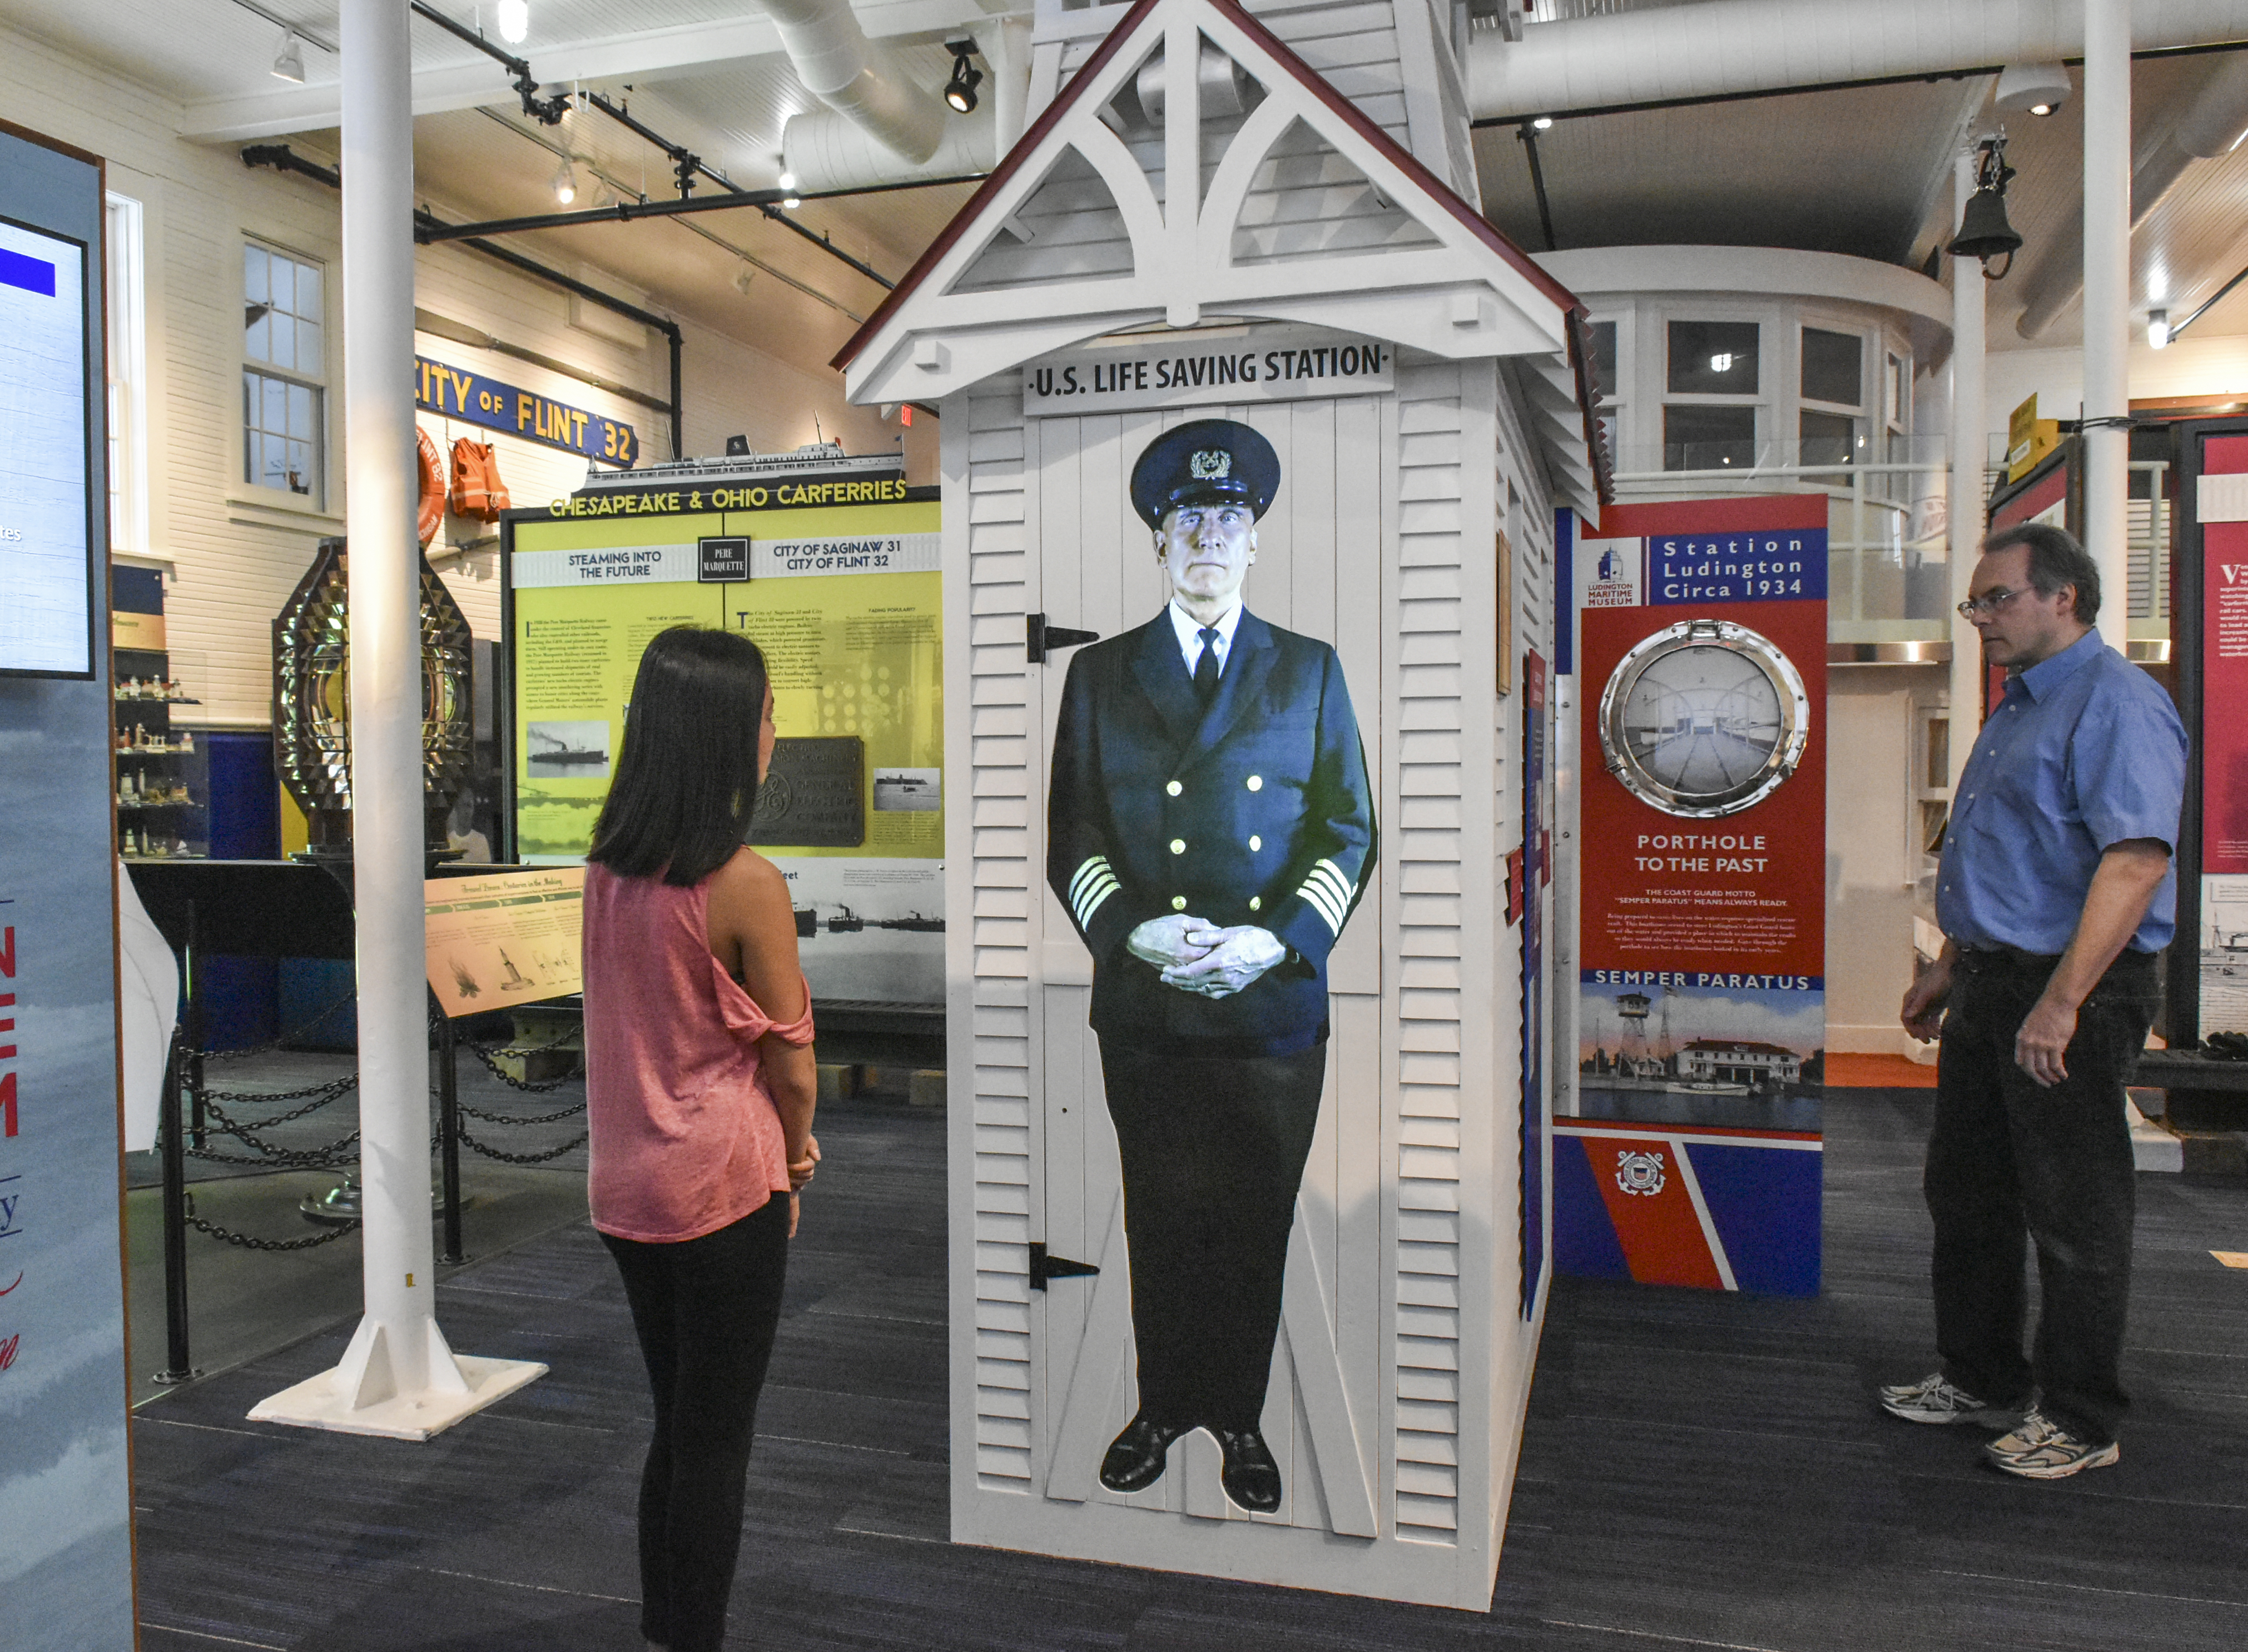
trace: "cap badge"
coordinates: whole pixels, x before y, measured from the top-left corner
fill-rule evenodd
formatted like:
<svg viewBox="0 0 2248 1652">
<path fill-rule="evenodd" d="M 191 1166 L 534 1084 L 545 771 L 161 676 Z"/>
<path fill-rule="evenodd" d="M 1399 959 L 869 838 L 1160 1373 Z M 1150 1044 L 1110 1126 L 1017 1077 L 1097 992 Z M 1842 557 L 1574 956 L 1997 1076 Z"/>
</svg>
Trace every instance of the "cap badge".
<svg viewBox="0 0 2248 1652">
<path fill-rule="evenodd" d="M 1230 476 L 1232 457 L 1230 452 L 1223 449 L 1196 451 L 1190 455 L 1189 474 L 1195 481 L 1224 480 Z"/>
</svg>

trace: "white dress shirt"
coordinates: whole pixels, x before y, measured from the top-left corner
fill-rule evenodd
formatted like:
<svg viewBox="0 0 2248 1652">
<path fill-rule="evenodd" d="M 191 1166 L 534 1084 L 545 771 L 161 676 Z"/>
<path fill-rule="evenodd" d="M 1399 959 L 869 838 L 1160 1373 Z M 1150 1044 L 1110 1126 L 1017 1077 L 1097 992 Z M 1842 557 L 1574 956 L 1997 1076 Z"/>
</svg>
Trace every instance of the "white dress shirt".
<svg viewBox="0 0 2248 1652">
<path fill-rule="evenodd" d="M 1174 601 L 1167 605 L 1167 611 L 1174 627 L 1189 676 L 1192 678 L 1203 652 L 1202 625 Z M 1244 606 L 1238 600 L 1214 623 L 1218 634 L 1213 645 L 1221 676 L 1229 657 L 1230 646 Z"/>
</svg>

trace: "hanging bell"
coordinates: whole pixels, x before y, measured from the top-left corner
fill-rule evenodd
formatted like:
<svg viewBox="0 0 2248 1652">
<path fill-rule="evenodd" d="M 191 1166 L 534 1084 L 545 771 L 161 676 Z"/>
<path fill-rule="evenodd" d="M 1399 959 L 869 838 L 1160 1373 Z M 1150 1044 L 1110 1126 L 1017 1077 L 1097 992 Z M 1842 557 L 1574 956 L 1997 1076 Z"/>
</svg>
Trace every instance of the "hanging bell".
<svg viewBox="0 0 2248 1652">
<path fill-rule="evenodd" d="M 2013 253 L 2023 244 L 2023 236 L 2010 225 L 2005 212 L 2004 194 L 2001 188 L 1985 187 L 1976 189 L 1964 208 L 1959 232 L 1945 249 L 1952 256 L 1976 258 L 1985 262 Z"/>
</svg>

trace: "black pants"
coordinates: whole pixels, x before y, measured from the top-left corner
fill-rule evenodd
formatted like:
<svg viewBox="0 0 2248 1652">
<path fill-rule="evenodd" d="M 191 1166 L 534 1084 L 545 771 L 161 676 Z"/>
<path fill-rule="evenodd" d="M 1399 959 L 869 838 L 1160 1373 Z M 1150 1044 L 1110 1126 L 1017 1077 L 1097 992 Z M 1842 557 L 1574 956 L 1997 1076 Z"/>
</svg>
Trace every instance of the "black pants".
<svg viewBox="0 0 2248 1652">
<path fill-rule="evenodd" d="M 645 1243 L 601 1236 L 620 1270 L 654 1399 L 654 1435 L 641 1477 L 638 1517 L 644 1637 L 676 1652 L 715 1652 L 721 1645 L 738 1546 L 757 1403 L 772 1348 L 785 1274 L 789 1200 L 778 1193 L 750 1215 L 709 1235 L 678 1243 Z"/>
<path fill-rule="evenodd" d="M 1296 1197 L 1317 1121 L 1324 1082 L 1325 1045 L 1285 1057 L 1187 1058 L 1102 1041 L 1101 1052 L 1107 1104 L 1120 1144 L 1141 1408 L 1165 1420 L 1236 1430 L 1259 1426 L 1279 1319 L 1283 1280 Z"/>
<path fill-rule="evenodd" d="M 1935 1120 L 1923 1184 L 1935 1226 L 1932 1280 L 1939 1348 L 1949 1380 L 1993 1405 L 2015 1405 L 2039 1390 L 2040 1409 L 2061 1426 L 2096 1444 L 2112 1441 L 2128 1403 L 2119 1371 L 2128 1302 L 2135 1189 L 2123 1089 L 2151 1024 L 2160 994 L 2154 955 L 2126 951 L 2080 1006 L 2076 1033 L 2064 1056 L 2068 1077 L 2042 1089 L 2014 1063 L 2014 1039 L 2058 960 L 2015 952 L 1962 954 L 1942 1035 Z M 2025 1241 L 2035 1241 L 2042 1300 L 2032 1359 L 2024 1357 Z"/>
</svg>

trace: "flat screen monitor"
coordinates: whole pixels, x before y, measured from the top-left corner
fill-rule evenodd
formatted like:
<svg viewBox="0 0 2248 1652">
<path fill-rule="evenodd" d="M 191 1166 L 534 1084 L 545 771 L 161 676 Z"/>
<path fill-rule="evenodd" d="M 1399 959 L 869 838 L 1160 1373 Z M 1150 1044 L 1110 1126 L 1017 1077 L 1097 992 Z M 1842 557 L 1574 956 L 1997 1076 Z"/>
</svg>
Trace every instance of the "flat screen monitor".
<svg viewBox="0 0 2248 1652">
<path fill-rule="evenodd" d="M 0 218 L 0 674 L 86 678 L 93 672 L 96 583 L 93 536 L 93 456 L 88 414 L 89 311 L 86 300 L 86 251 L 83 243 Z"/>
</svg>

